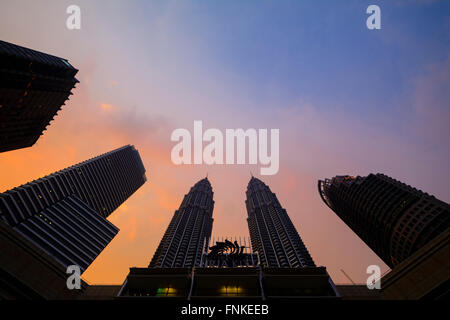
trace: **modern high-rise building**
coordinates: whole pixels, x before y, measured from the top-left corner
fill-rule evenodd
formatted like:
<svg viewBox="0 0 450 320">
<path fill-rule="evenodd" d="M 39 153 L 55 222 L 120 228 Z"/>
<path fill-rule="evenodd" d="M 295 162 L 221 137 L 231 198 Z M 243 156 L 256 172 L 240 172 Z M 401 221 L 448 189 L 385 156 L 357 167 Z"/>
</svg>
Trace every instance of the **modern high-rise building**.
<svg viewBox="0 0 450 320">
<path fill-rule="evenodd" d="M 128 145 L 75 165 L 0 194 L 0 219 L 47 253 L 55 258 L 62 266 L 73 265 L 79 265 L 84 271 L 119 231 L 105 218 L 138 189 L 146 181 L 145 170 L 138 152 L 133 146 Z"/>
<path fill-rule="evenodd" d="M 145 268 L 132 267 L 117 295 L 118 299 L 144 298 L 149 299 L 220 299 L 224 297 L 230 297 L 260 300 L 284 299 L 337 299 L 339 295 L 325 268 L 315 266 L 286 212 L 280 205 L 274 194 L 259 180 L 253 178 L 250 183 L 248 193 L 249 223 L 251 231 L 251 241 L 255 250 L 249 250 L 247 243 L 239 237 L 226 237 L 216 236 L 211 239 L 213 200 L 213 194 L 210 182 L 206 178 L 196 183 L 185 197 L 180 207 L 175 213 L 159 245 L 149 266 Z M 266 223 L 264 228 L 261 223 Z"/>
<path fill-rule="evenodd" d="M 202 256 L 211 234 L 213 221 L 212 215 L 214 206 L 212 187 L 208 179 L 204 178 L 195 184 L 185 196 L 178 210 L 176 210 L 172 219 L 151 261 L 149 265 L 150 268 L 177 267 L 190 267 L 199 266 L 201 262 Z"/>
<path fill-rule="evenodd" d="M 54 56 L 5 42 L 0 40 L 0 152 L 8 151 L 32 146 L 37 140 L 71 94 L 72 90 L 79 81 L 74 77 L 78 71 L 65 59 Z"/>
<path fill-rule="evenodd" d="M 371 174 L 365 177 L 337 176 L 331 179 L 322 180 L 318 182 L 319 193 L 325 203 L 390 267 L 396 266 L 450 227 L 450 205 L 434 197 L 401 182 L 382 174 Z"/>
<path fill-rule="evenodd" d="M 247 220 L 253 249 L 259 256 L 261 264 L 266 267 L 290 268 L 309 267 L 315 267 L 315 264 L 286 211 L 279 202 L 276 196 L 265 183 L 253 176 L 248 185 L 246 195 L 247 197 L 246 204 L 248 216 Z"/>
</svg>

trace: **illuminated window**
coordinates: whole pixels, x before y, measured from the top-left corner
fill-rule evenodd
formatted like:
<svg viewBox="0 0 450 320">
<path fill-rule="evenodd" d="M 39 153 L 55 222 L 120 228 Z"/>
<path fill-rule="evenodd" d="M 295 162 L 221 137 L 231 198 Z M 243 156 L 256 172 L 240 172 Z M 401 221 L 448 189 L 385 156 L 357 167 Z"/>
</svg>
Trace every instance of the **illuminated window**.
<svg viewBox="0 0 450 320">
<path fill-rule="evenodd" d="M 177 289 L 173 288 L 171 285 L 167 285 L 169 286 L 162 288 L 158 288 L 156 294 L 156 296 L 176 296 L 177 294 Z"/>
<path fill-rule="evenodd" d="M 243 295 L 245 294 L 245 290 L 241 287 L 239 286 L 227 285 L 223 285 L 219 290 L 220 295 L 223 296 L 238 296 Z"/>
</svg>

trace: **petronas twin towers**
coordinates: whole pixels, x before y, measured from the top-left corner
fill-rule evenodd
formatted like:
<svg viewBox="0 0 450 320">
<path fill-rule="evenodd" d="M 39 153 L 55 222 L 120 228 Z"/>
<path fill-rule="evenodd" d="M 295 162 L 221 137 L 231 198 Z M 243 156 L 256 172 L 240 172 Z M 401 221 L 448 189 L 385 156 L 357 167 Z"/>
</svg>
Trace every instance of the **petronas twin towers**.
<svg viewBox="0 0 450 320">
<path fill-rule="evenodd" d="M 118 299 L 136 299 L 184 298 L 188 300 L 197 300 L 230 297 L 240 297 L 257 300 L 296 299 L 335 299 L 340 296 L 325 267 L 316 266 L 286 211 L 281 205 L 276 196 L 265 183 L 252 176 L 247 186 L 246 197 L 247 219 L 250 237 L 250 244 L 239 237 L 225 238 L 215 236 L 211 238 L 213 223 L 214 195 L 211 183 L 207 177 L 197 182 L 184 197 L 178 210 L 176 210 L 152 258 L 148 267 L 132 267 L 117 296 Z"/>
<path fill-rule="evenodd" d="M 149 267 L 190 267 L 200 265 L 203 250 L 211 234 L 213 221 L 212 216 L 214 204 L 212 187 L 208 179 L 206 178 L 196 183 L 185 196 L 179 208 L 175 213 L 154 255 Z"/>
<path fill-rule="evenodd" d="M 308 251 L 288 215 L 286 211 L 281 205 L 276 196 L 265 183 L 256 178 L 252 177 L 248 185 L 246 194 L 247 196 L 246 204 L 248 215 L 247 219 L 253 250 L 258 253 L 262 265 L 268 267 L 287 267 L 291 268 L 304 267 L 316 267 Z"/>
<path fill-rule="evenodd" d="M 246 204 L 248 215 L 247 219 L 251 241 L 252 251 L 258 254 L 260 266 L 272 268 L 285 268 L 315 267 L 313 260 L 284 208 L 280 204 L 276 196 L 265 183 L 253 176 L 248 184 Z M 149 265 L 149 268 L 194 267 L 202 266 L 209 246 L 213 222 L 212 214 L 214 206 L 212 186 L 208 179 L 204 178 L 195 184 L 185 196 L 179 208 L 175 213 Z"/>
</svg>

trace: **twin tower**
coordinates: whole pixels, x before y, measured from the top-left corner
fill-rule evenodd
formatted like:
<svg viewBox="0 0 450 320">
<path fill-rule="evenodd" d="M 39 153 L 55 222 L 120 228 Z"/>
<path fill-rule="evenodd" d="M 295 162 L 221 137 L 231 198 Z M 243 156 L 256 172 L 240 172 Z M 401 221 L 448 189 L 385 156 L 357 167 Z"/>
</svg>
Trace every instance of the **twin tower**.
<svg viewBox="0 0 450 320">
<path fill-rule="evenodd" d="M 285 210 L 279 202 L 276 196 L 265 183 L 253 176 L 248 183 L 246 197 L 247 219 L 251 244 L 243 243 L 236 239 L 222 239 L 214 243 L 211 239 L 214 203 L 212 186 L 209 180 L 205 178 L 197 182 L 184 197 L 178 210 L 176 210 L 158 247 L 148 267 L 144 268 L 132 267 L 117 296 L 118 299 L 148 299 L 159 298 L 197 300 L 228 297 L 240 297 L 259 300 L 288 298 L 292 299 L 339 299 L 339 294 L 325 267 L 316 267 L 303 242 Z"/>
<path fill-rule="evenodd" d="M 224 261 L 219 259 L 219 264 L 228 263 L 228 266 L 246 266 L 259 264 L 264 267 L 275 268 L 288 268 L 315 267 L 313 260 L 285 210 L 281 205 L 276 196 L 265 183 L 253 176 L 248 185 L 246 194 L 247 219 L 251 241 L 252 251 L 256 253 L 251 255 L 249 260 L 244 254 L 246 247 L 236 241 L 234 243 L 227 239 L 210 247 L 210 240 L 212 231 L 214 202 L 212 186 L 209 180 L 205 178 L 197 182 L 185 196 L 178 210 L 176 210 L 172 219 L 150 263 L 149 268 L 173 268 L 218 266 L 210 261 L 224 255 L 240 257 L 239 261 L 233 260 Z"/>
</svg>

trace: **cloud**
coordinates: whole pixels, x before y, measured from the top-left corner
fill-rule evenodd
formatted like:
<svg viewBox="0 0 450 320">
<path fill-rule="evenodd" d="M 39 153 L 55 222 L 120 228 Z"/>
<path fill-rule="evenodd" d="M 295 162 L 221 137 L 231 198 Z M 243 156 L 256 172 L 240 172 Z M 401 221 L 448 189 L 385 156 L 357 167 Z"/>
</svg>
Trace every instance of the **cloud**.
<svg viewBox="0 0 450 320">
<path fill-rule="evenodd" d="M 106 111 L 111 110 L 114 108 L 113 106 L 109 104 L 101 103 L 100 105 L 102 110 Z"/>
</svg>

